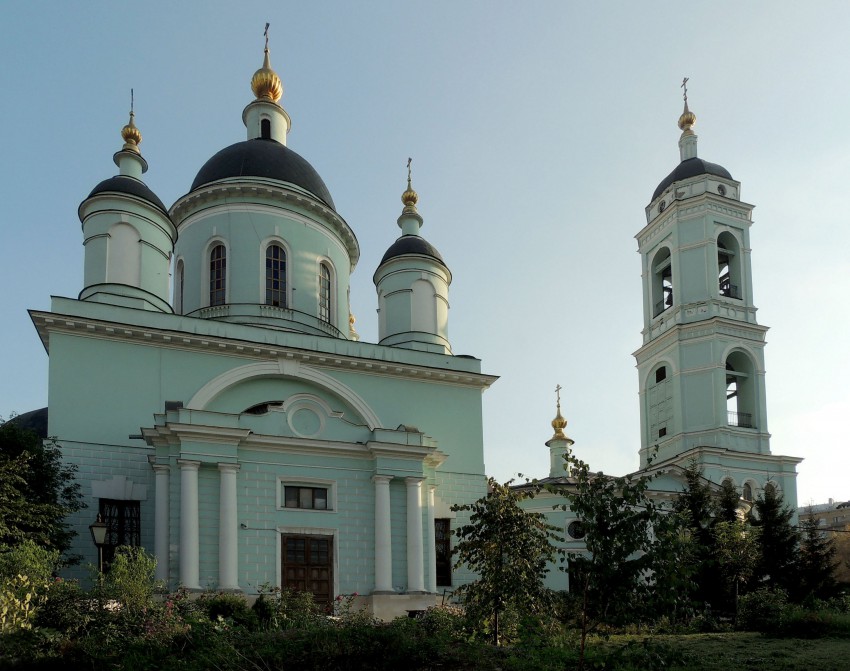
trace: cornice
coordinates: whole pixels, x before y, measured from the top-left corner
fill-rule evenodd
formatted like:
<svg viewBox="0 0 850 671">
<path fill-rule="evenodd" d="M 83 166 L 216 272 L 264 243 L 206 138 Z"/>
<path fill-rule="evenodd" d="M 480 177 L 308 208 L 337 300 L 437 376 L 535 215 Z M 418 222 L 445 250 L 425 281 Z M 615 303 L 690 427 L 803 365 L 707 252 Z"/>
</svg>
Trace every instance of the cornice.
<svg viewBox="0 0 850 671">
<path fill-rule="evenodd" d="M 733 206 L 728 199 L 720 200 L 721 196 L 706 192 L 701 194 L 684 199 L 674 199 L 662 214 L 646 224 L 635 236 L 641 248 L 655 237 L 670 224 L 679 220 L 693 218 L 709 212 L 714 212 L 743 222 L 748 226 L 752 225 L 750 214 L 754 206 L 742 201 L 735 201 Z"/>
<path fill-rule="evenodd" d="M 651 340 L 633 353 L 639 364 L 649 358 L 653 357 L 678 342 L 691 341 L 712 337 L 719 335 L 733 338 L 746 340 L 758 344 L 765 344 L 765 335 L 769 328 L 765 326 L 735 321 L 727 318 L 715 316 L 705 320 L 673 325 L 661 335 Z"/>
<path fill-rule="evenodd" d="M 48 312 L 30 311 L 31 318 L 48 353 L 50 333 L 60 333 L 93 338 L 196 352 L 206 352 L 212 354 L 261 361 L 289 360 L 317 368 L 373 375 L 383 377 L 398 377 L 437 383 L 485 389 L 495 382 L 499 377 L 484 374 L 360 357 L 241 340 L 102 321 L 84 317 L 64 315 Z M 358 346 L 348 341 L 344 342 L 349 346 Z"/>
</svg>

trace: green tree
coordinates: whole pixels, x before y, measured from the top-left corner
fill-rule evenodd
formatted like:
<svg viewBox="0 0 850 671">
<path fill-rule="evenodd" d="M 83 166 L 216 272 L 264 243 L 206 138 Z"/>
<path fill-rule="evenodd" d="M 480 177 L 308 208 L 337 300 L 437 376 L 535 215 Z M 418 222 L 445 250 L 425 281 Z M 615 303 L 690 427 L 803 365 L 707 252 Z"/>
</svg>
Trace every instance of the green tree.
<svg viewBox="0 0 850 671">
<path fill-rule="evenodd" d="M 731 482 L 725 479 L 718 489 L 704 478 L 702 470 L 697 462 L 693 460 L 685 471 L 686 486 L 674 502 L 674 509 L 682 515 L 685 524 L 688 551 L 685 559 L 693 579 L 693 601 L 700 607 L 710 606 L 721 611 L 732 612 L 735 608 L 735 596 L 734 583 L 728 580 L 721 569 L 718 544 L 717 525 L 723 523 L 733 523 L 738 521 L 739 496 Z"/>
<path fill-rule="evenodd" d="M 79 483 L 75 479 L 76 467 L 63 463 L 59 447 L 53 439 L 43 440 L 31 430 L 21 428 L 13 418 L 0 424 L 0 543 L 13 546 L 28 538 L 41 546 L 67 553 L 75 533 L 65 521 L 66 516 L 84 507 Z M 72 562 L 80 558 L 65 556 L 65 562 Z"/>
<path fill-rule="evenodd" d="M 763 494 L 756 500 L 750 513 L 750 524 L 760 530 L 761 553 L 755 571 L 755 578 L 762 584 L 792 592 L 796 581 L 796 562 L 798 551 L 798 536 L 791 523 L 794 512 L 784 504 L 783 498 L 773 486 L 766 486 Z"/>
<path fill-rule="evenodd" d="M 716 503 L 715 516 L 718 521 L 733 522 L 738 520 L 740 497 L 737 491 L 731 481 L 727 479 L 722 482 L 720 486 L 720 493 Z"/>
<path fill-rule="evenodd" d="M 752 578 L 761 556 L 760 530 L 738 520 L 734 521 L 721 521 L 716 524 L 713 530 L 717 563 L 721 574 L 734 595 L 735 613 L 737 618 L 738 605 L 741 588 L 747 585 Z"/>
<path fill-rule="evenodd" d="M 522 500 L 535 497 L 534 488 L 511 488 L 512 481 L 501 485 L 490 477 L 487 495 L 471 504 L 451 506 L 453 511 L 470 511 L 469 523 L 455 530 L 458 541 L 453 551 L 456 560 L 455 567 L 466 566 L 480 577 L 476 580 L 460 587 L 456 592 L 463 600 L 467 611 L 473 621 L 477 621 L 482 631 L 490 631 L 495 645 L 500 643 L 499 618 L 510 609 L 522 614 L 539 614 L 549 603 L 549 592 L 544 585 L 544 579 L 558 552 L 553 542 L 559 540 L 556 527 L 548 524 L 544 515 L 524 510 L 520 505 Z"/>
<path fill-rule="evenodd" d="M 826 599 L 834 594 L 837 584 L 835 578 L 835 571 L 839 564 L 836 560 L 837 551 L 833 537 L 820 528 L 817 520 L 813 518 L 810 511 L 808 517 L 800 525 L 800 542 L 798 568 L 798 581 L 795 595 L 797 599 L 802 600 L 811 597 Z"/>
<path fill-rule="evenodd" d="M 564 506 L 576 515 L 582 526 L 586 552 L 569 552 L 570 592 L 578 595 L 578 625 L 581 631 L 580 668 L 583 668 L 587 636 L 601 624 L 621 624 L 657 614 L 660 608 L 675 608 L 687 594 L 688 578 L 681 569 L 682 545 L 680 541 L 681 517 L 668 509 L 664 509 L 649 495 L 648 490 L 653 477 L 645 474 L 613 477 L 591 472 L 587 464 L 571 454 L 565 458 L 574 483 L 570 488 L 554 490 L 567 498 L 569 503 Z"/>
</svg>

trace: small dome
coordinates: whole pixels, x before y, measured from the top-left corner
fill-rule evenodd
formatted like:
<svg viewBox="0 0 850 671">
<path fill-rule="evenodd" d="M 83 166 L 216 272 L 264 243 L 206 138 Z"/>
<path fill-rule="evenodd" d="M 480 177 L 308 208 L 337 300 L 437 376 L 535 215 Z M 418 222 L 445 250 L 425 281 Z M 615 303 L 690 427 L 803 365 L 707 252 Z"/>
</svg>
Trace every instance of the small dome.
<svg viewBox="0 0 850 671">
<path fill-rule="evenodd" d="M 251 82 L 251 88 L 257 99 L 266 99 L 277 103 L 283 95 L 283 86 L 279 77 L 270 65 L 269 52 L 267 47 L 264 53 L 264 61 L 263 66 L 254 73 Z"/>
<path fill-rule="evenodd" d="M 689 130 L 696 124 L 696 115 L 688 109 L 687 101 L 685 101 L 684 110 L 680 116 L 678 122 L 678 127 L 683 131 Z"/>
<path fill-rule="evenodd" d="M 287 147 L 273 140 L 257 138 L 234 144 L 218 152 L 203 165 L 192 184 L 191 191 L 218 180 L 239 177 L 253 177 L 273 179 L 293 184 L 304 189 L 335 211 L 334 204 L 326 185 L 312 166 L 301 156 Z"/>
<path fill-rule="evenodd" d="M 659 196 L 671 185 L 675 182 L 706 174 L 718 176 L 727 179 L 733 179 L 731 175 L 726 169 L 719 165 L 695 157 L 684 160 L 666 177 L 661 182 L 655 190 L 650 201 L 654 201 Z"/>
<path fill-rule="evenodd" d="M 139 153 L 138 145 L 142 142 L 142 138 L 141 134 L 134 121 L 134 114 L 131 110 L 128 124 L 123 127 L 121 131 L 121 136 L 125 143 L 122 149 Z"/>
<path fill-rule="evenodd" d="M 379 266 L 394 258 L 409 255 L 417 255 L 430 257 L 437 261 L 441 266 L 447 267 L 440 254 L 433 246 L 420 236 L 414 235 L 403 235 L 394 242 L 386 252 L 380 262 Z"/>
<path fill-rule="evenodd" d="M 148 202 L 167 214 L 167 209 L 155 193 L 143 182 L 133 177 L 122 175 L 118 175 L 100 182 L 90 193 L 88 198 L 105 193 L 116 193 L 133 196 Z"/>
<path fill-rule="evenodd" d="M 406 191 L 402 194 L 401 199 L 405 207 L 415 207 L 418 202 L 418 194 L 411 188 L 408 182 L 408 187 Z"/>
</svg>

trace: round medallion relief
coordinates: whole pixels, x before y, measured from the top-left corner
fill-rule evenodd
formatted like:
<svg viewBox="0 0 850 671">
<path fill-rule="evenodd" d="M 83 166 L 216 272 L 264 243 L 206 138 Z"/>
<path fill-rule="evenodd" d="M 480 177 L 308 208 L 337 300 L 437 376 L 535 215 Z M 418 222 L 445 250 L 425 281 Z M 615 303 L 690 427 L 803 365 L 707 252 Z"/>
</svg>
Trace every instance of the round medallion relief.
<svg viewBox="0 0 850 671">
<path fill-rule="evenodd" d="M 310 438 L 315 436 L 322 430 L 322 421 L 318 414 L 313 410 L 308 408 L 302 407 L 288 415 L 289 425 L 293 432 L 302 437 Z"/>
</svg>

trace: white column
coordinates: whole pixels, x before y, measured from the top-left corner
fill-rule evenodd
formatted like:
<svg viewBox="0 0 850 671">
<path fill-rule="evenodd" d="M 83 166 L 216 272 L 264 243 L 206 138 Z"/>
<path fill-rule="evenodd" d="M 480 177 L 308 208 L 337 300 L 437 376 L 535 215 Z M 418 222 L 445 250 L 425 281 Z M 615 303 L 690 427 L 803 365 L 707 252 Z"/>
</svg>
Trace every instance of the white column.
<svg viewBox="0 0 850 671">
<path fill-rule="evenodd" d="M 375 488 L 375 592 L 392 592 L 392 543 L 390 509 L 390 498 L 389 483 L 393 476 L 376 475 L 372 478 Z"/>
<path fill-rule="evenodd" d="M 407 490 L 407 557 L 408 579 L 407 592 L 424 592 L 423 534 L 421 496 L 421 484 L 424 478 L 418 477 L 409 477 L 405 479 Z"/>
<path fill-rule="evenodd" d="M 155 574 L 155 580 L 168 581 L 169 573 L 169 548 L 170 540 L 169 517 L 169 482 L 170 466 L 166 464 L 151 464 L 155 474 L 155 515 L 154 538 L 154 552 L 157 562 Z"/>
<path fill-rule="evenodd" d="M 237 472 L 241 466 L 233 463 L 219 463 L 220 481 L 219 541 L 219 589 L 239 590 L 238 579 L 238 542 L 237 519 Z"/>
<path fill-rule="evenodd" d="M 181 585 L 190 589 L 200 589 L 199 578 L 199 522 L 198 499 L 198 472 L 200 465 L 200 461 L 177 460 L 181 470 L 180 536 L 179 573 L 179 580 Z"/>
<path fill-rule="evenodd" d="M 437 593 L 436 572 L 436 558 L 435 535 L 435 497 L 436 485 L 428 485 L 428 507 L 427 511 L 428 527 L 427 531 L 428 547 L 429 569 L 428 591 L 432 593 Z"/>
</svg>

